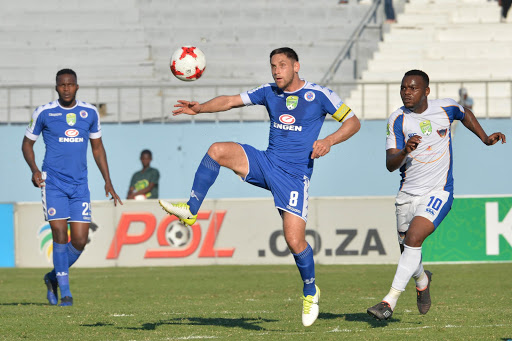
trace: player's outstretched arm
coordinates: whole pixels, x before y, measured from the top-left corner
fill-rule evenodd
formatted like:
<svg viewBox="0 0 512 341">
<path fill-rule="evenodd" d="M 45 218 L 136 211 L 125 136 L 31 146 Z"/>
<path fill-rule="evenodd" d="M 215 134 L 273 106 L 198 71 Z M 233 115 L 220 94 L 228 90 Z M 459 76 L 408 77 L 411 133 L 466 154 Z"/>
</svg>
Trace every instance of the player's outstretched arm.
<svg viewBox="0 0 512 341">
<path fill-rule="evenodd" d="M 105 188 L 106 198 L 110 193 L 111 197 L 110 200 L 114 200 L 114 205 L 117 206 L 118 201 L 121 205 L 123 204 L 121 200 L 115 191 L 111 182 L 105 149 L 104 148 L 101 137 L 96 139 L 90 139 L 93 156 L 98 167 L 105 181 Z"/>
<path fill-rule="evenodd" d="M 465 116 L 462 121 L 463 125 L 479 137 L 482 142 L 488 146 L 496 144 L 500 140 L 504 143 L 506 143 L 506 136 L 500 132 L 496 132 L 488 136 L 483 129 L 474 115 L 470 109 L 465 108 Z"/>
<path fill-rule="evenodd" d="M 32 173 L 32 179 L 31 177 L 32 182 L 35 187 L 42 187 L 45 185 L 43 180 L 42 175 L 36 164 L 35 159 L 35 154 L 33 148 L 35 141 L 30 139 L 25 136 L 22 143 L 22 152 L 24 157 L 26 161 L 29 166 Z"/>
<path fill-rule="evenodd" d="M 360 127 L 360 122 L 356 116 L 353 116 L 345 121 L 342 125 L 337 131 L 323 139 L 318 140 L 314 142 L 313 147 L 313 151 L 310 158 L 315 159 L 321 157 L 327 154 L 332 146 L 338 144 L 347 140 L 359 131 Z"/>
<path fill-rule="evenodd" d="M 233 108 L 245 106 L 240 95 L 234 95 L 232 96 L 219 96 L 212 99 L 206 102 L 201 104 L 194 101 L 178 100 L 178 103 L 173 106 L 178 108 L 173 111 L 173 116 L 183 114 L 192 115 L 196 115 L 200 113 L 207 113 L 225 111 L 229 110 Z"/>
</svg>

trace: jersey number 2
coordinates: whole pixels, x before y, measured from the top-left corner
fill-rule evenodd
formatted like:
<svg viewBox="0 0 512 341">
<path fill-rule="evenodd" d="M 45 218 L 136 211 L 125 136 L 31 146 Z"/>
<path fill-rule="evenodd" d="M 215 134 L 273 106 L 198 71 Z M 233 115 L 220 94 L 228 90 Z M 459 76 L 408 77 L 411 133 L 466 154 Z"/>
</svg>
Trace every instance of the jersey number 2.
<svg viewBox="0 0 512 341">
<path fill-rule="evenodd" d="M 89 215 L 89 203 L 85 202 L 83 202 L 82 205 L 84 208 L 83 213 L 82 211 L 82 215 L 86 216 Z"/>
</svg>

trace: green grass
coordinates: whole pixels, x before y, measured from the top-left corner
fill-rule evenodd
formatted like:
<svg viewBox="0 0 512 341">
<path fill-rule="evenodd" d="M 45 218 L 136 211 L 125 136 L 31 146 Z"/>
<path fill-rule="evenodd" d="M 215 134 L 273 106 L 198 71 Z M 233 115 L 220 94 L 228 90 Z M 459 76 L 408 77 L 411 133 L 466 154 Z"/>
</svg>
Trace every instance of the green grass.
<svg viewBox="0 0 512 341">
<path fill-rule="evenodd" d="M 301 325 L 301 282 L 296 266 L 227 266 L 71 269 L 71 284 L 75 305 L 71 307 L 48 306 L 43 281 L 44 269 L 0 269 L 0 340 L 189 340 L 206 339 L 229 340 L 479 340 L 506 340 L 512 338 L 512 263 L 496 264 L 430 265 L 425 267 L 434 273 L 431 289 L 433 304 L 428 315 L 419 315 L 416 307 L 414 286 L 412 281 L 401 297 L 391 320 L 382 322 L 370 318 L 365 312 L 368 307 L 375 304 L 387 293 L 396 269 L 395 265 L 319 265 L 316 270 L 317 282 L 322 291 L 319 318 L 312 327 L 306 328 Z"/>
</svg>

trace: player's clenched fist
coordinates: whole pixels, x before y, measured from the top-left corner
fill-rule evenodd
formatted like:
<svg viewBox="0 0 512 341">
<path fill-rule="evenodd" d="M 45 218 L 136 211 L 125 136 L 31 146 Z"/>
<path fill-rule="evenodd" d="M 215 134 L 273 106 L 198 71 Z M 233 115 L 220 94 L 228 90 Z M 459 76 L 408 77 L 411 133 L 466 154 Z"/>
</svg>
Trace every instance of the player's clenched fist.
<svg viewBox="0 0 512 341">
<path fill-rule="evenodd" d="M 421 141 L 421 136 L 417 135 L 414 135 L 408 140 L 402 153 L 406 154 L 408 154 L 415 150 L 418 146 L 418 145 Z"/>
</svg>

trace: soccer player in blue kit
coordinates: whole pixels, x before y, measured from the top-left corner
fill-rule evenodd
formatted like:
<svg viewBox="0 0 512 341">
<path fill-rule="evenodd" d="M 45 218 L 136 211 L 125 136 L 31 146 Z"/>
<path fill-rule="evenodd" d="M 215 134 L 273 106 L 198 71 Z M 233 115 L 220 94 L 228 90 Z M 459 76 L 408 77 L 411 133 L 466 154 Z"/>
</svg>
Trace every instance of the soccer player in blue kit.
<svg viewBox="0 0 512 341">
<path fill-rule="evenodd" d="M 260 151 L 249 145 L 232 142 L 219 142 L 212 144 L 197 169 L 188 203 L 173 204 L 162 200 L 158 201 L 165 211 L 176 216 L 186 224 L 191 225 L 196 221 L 198 211 L 209 189 L 216 180 L 221 166 L 231 169 L 246 182 L 271 191 L 276 206 L 282 218 L 285 240 L 293 255 L 304 284 L 302 318 L 304 326 L 311 326 L 318 317 L 320 290 L 315 283 L 315 269 L 312 249 L 305 239 L 305 232 L 308 208 L 308 191 L 314 160 L 327 154 L 333 145 L 346 141 L 360 129 L 360 122 L 347 105 L 330 89 L 300 79 L 298 74 L 300 67 L 297 54 L 290 48 L 285 47 L 273 50 L 270 55 L 271 72 L 275 83 L 266 84 L 238 95 L 216 97 L 202 104 L 181 100 L 175 106 L 174 115 L 184 114 L 193 115 L 203 113 L 224 111 L 246 105 L 265 105 L 269 114 L 270 122 L 269 144 L 266 151 Z M 327 113 L 343 124 L 339 129 L 324 139 L 317 139 Z"/>
<path fill-rule="evenodd" d="M 386 320 L 391 318 L 399 297 L 412 277 L 416 282 L 417 306 L 420 314 L 426 314 L 431 307 L 430 288 L 432 273 L 422 267 L 422 244 L 427 237 L 433 233 L 450 211 L 453 200 L 453 192 L 451 124 L 454 120 L 459 120 L 485 144 L 489 146 L 495 144 L 499 141 L 506 142 L 506 136 L 499 132 L 487 135 L 470 109 L 462 107 L 453 98 L 429 100 L 426 97 L 430 94 L 428 74 L 420 70 L 411 70 L 406 72 L 401 82 L 400 93 L 404 105 L 391 114 L 388 121 L 386 145 L 386 167 L 390 172 L 400 169 L 402 179 L 396 201 L 397 232 L 402 253 L 390 291 L 378 304 L 367 309 L 368 314 L 379 320 Z"/>
<path fill-rule="evenodd" d="M 22 145 L 23 155 L 32 173 L 32 181 L 35 187 L 41 187 L 44 216 L 51 226 L 53 241 L 53 255 L 54 269 L 43 277 L 47 288 L 47 299 L 51 305 L 57 305 L 58 287 L 61 292 L 61 306 L 73 306 L 73 298 L 70 291 L 68 270 L 80 256 L 87 242 L 91 217 L 90 195 L 87 178 L 87 144 L 90 139 L 92 153 L 105 182 L 106 197 L 110 194 L 115 206 L 122 202 L 112 186 L 105 150 L 101 139 L 102 135 L 98 111 L 95 106 L 75 99 L 79 88 L 76 73 L 70 69 L 59 70 L 56 76 L 56 89 L 59 99 L 37 108 L 34 112 L 29 125 L 26 130 Z M 36 164 L 33 145 L 42 132 L 46 150 L 41 173 Z M 68 225 L 69 223 L 71 241 L 68 243 Z"/>
</svg>

